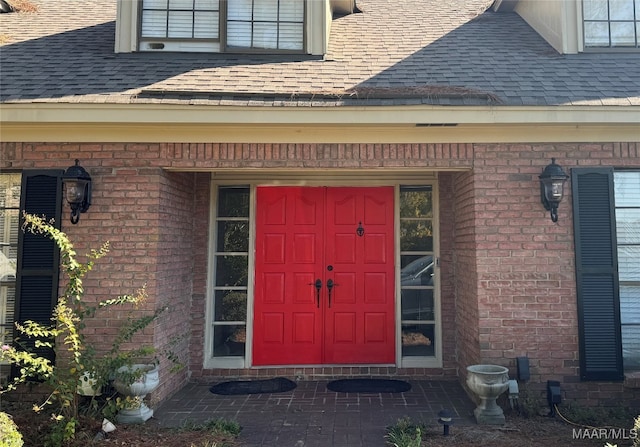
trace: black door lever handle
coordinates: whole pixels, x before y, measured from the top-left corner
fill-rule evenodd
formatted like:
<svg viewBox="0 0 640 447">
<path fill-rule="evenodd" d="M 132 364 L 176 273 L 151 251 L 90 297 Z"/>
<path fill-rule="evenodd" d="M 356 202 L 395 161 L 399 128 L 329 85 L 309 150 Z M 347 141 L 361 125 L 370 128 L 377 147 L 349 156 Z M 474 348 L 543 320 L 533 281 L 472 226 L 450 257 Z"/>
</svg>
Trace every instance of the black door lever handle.
<svg viewBox="0 0 640 447">
<path fill-rule="evenodd" d="M 321 307 L 320 306 L 320 295 L 322 286 L 322 282 L 320 279 L 316 279 L 315 283 L 311 284 L 316 288 L 316 298 L 317 308 Z"/>
<path fill-rule="evenodd" d="M 327 281 L 328 295 L 328 307 L 331 308 L 331 295 L 333 287 L 336 285 L 331 278 Z"/>
</svg>

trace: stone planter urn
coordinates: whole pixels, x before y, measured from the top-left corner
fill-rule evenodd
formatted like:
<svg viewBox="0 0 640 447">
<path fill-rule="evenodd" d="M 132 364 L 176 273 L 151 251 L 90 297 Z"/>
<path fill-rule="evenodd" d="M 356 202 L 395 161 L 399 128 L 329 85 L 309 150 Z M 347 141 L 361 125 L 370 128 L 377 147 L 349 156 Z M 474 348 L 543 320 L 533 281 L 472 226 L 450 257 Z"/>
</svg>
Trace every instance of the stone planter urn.
<svg viewBox="0 0 640 447">
<path fill-rule="evenodd" d="M 113 385 L 118 392 L 126 397 L 124 407 L 117 413 L 117 421 L 126 424 L 144 423 L 153 416 L 153 411 L 145 404 L 143 400 L 146 395 L 156 389 L 159 384 L 159 377 L 158 366 L 151 364 L 136 364 L 129 366 L 123 366 L 117 370 L 119 375 L 124 376 L 136 374 L 142 374 L 130 383 L 127 383 L 121 379 L 114 380 Z"/>
<path fill-rule="evenodd" d="M 467 366 L 467 378 L 466 383 L 468 387 L 478 398 L 480 402 L 474 411 L 474 415 L 478 424 L 500 425 L 505 423 L 505 419 L 503 411 L 496 403 L 497 397 L 508 389 L 508 368 L 497 365 L 478 364 Z"/>
</svg>

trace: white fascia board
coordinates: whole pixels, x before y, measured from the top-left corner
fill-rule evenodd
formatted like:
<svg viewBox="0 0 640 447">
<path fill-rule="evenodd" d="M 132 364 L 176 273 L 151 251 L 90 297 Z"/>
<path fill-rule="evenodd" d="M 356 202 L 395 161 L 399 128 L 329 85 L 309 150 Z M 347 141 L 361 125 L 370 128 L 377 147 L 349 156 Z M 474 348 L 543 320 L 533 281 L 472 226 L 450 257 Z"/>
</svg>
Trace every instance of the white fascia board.
<svg viewBox="0 0 640 447">
<path fill-rule="evenodd" d="M 640 105 L 634 106 L 510 106 L 419 106 L 341 107 L 267 106 L 252 107 L 242 106 L 219 106 L 167 104 L 99 104 L 40 103 L 4 103 L 0 109 L 0 122 L 4 124 L 36 123 L 43 124 L 49 123 L 120 124 L 203 124 L 214 125 L 255 124 L 278 125 L 406 125 L 481 124 L 640 124 Z"/>
</svg>

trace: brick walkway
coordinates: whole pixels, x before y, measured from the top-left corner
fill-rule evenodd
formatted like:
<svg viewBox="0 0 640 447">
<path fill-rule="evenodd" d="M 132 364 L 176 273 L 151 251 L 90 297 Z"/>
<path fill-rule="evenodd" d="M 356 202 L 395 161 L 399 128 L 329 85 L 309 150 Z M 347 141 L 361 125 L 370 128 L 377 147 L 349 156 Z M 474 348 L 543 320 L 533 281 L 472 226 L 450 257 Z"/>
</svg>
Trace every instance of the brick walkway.
<svg viewBox="0 0 640 447">
<path fill-rule="evenodd" d="M 243 447 L 380 447 L 385 446 L 384 436 L 386 427 L 395 423 L 400 418 L 408 416 L 414 421 L 423 422 L 430 426 L 438 426 L 437 413 L 445 407 L 453 413 L 455 425 L 475 424 L 472 413 L 475 406 L 457 381 L 410 381 L 412 389 L 405 393 L 391 394 L 354 394 L 336 393 L 326 389 L 326 381 L 299 382 L 296 389 L 287 393 L 229 396 L 216 395 L 209 392 L 209 385 L 189 384 L 155 411 L 154 418 L 164 426 L 179 426 L 187 420 L 198 422 L 219 418 L 238 421 L 243 427 L 240 440 Z"/>
</svg>

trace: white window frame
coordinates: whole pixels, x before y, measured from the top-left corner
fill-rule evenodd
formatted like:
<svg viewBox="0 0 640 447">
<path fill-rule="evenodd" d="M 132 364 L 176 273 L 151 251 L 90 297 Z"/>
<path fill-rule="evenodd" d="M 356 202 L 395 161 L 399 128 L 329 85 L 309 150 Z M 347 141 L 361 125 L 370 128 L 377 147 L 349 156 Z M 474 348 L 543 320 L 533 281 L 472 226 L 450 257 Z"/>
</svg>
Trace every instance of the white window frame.
<svg viewBox="0 0 640 447">
<path fill-rule="evenodd" d="M 617 0 L 596 0 L 607 4 L 607 19 L 591 19 L 586 17 L 585 10 L 588 0 L 582 0 L 579 10 L 579 18 L 582 47 L 584 51 L 593 50 L 613 49 L 618 50 L 636 50 L 640 49 L 640 0 L 622 0 L 630 3 L 634 16 L 629 18 L 611 18 L 611 9 L 608 5 Z M 627 23 L 633 26 L 635 39 L 635 43 L 622 45 L 612 43 L 612 33 L 611 24 L 621 24 Z M 588 40 L 587 23 L 601 23 L 606 26 L 607 30 L 608 43 L 605 45 L 589 45 L 587 41 Z"/>
<path fill-rule="evenodd" d="M 634 266 L 640 266 L 640 242 L 636 242 L 620 241 L 621 230 L 620 215 L 624 212 L 634 212 L 638 213 L 638 228 L 635 230 L 640 233 L 640 193 L 636 201 L 622 200 L 619 186 L 622 182 L 622 177 L 637 176 L 640 182 L 640 171 L 614 171 L 614 190 L 616 214 L 618 261 L 621 327 L 622 337 L 622 346 L 624 351 L 625 345 L 625 339 L 624 326 L 638 326 L 640 329 L 640 318 L 636 321 L 625 321 L 628 316 L 634 311 L 640 316 L 640 300 L 636 303 L 623 302 L 622 297 L 626 290 L 631 295 L 633 289 L 637 290 L 640 296 L 640 273 L 636 273 L 638 278 L 633 277 L 629 279 L 628 275 L 634 275 L 634 272 L 628 271 Z M 629 248 L 638 250 L 638 258 L 633 258 L 629 261 L 629 256 L 623 254 L 623 251 Z M 624 370 L 635 370 L 640 369 L 640 352 L 635 360 L 639 365 L 624 364 Z M 638 186 L 640 191 L 640 183 Z"/>
</svg>

